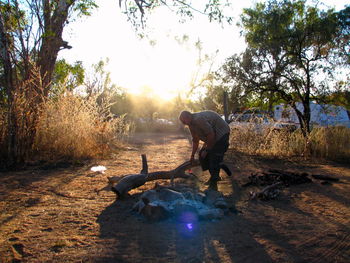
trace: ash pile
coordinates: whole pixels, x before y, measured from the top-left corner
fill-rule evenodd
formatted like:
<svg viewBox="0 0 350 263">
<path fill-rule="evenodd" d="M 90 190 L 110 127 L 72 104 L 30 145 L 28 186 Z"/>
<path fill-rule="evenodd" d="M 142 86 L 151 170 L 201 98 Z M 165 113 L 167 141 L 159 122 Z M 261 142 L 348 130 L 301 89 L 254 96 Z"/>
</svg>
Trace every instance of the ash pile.
<svg viewBox="0 0 350 263">
<path fill-rule="evenodd" d="M 263 190 L 256 192 L 250 191 L 250 199 L 269 200 L 277 199 L 280 195 L 282 190 L 287 187 L 294 185 L 298 185 L 308 183 L 312 183 L 313 181 L 311 178 L 319 180 L 322 180 L 321 184 L 332 184 L 329 182 L 335 182 L 340 180 L 332 176 L 311 174 L 311 175 L 305 172 L 300 173 L 296 172 L 285 171 L 273 169 L 269 169 L 268 171 L 253 173 L 248 177 L 248 182 L 242 185 L 242 187 L 255 186 L 264 186 Z"/>
<path fill-rule="evenodd" d="M 230 212 L 235 212 L 234 207 L 230 207 L 226 201 L 222 193 L 214 190 L 198 191 L 188 187 L 167 187 L 156 184 L 154 189 L 146 191 L 141 195 L 139 201 L 133 206 L 133 210 L 142 215 L 148 220 L 153 222 L 172 218 L 180 222 L 186 223 L 189 222 L 194 222 L 200 220 L 217 220 L 221 219 Z"/>
</svg>

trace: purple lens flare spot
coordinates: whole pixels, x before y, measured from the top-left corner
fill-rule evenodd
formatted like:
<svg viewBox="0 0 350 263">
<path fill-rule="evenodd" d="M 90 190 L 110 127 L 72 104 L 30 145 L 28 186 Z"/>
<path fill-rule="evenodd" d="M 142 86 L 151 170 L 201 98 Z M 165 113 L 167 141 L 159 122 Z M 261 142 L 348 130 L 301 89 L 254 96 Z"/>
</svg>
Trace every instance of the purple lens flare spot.
<svg viewBox="0 0 350 263">
<path fill-rule="evenodd" d="M 193 224 L 191 223 L 187 223 L 186 226 L 188 230 L 192 230 L 193 228 Z"/>
</svg>

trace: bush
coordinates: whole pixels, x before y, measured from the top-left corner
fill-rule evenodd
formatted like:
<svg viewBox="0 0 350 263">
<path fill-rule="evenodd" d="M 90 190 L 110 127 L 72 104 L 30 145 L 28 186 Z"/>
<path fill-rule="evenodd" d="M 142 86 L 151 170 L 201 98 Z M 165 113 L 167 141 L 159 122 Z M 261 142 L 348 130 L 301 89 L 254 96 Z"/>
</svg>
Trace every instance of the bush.
<svg viewBox="0 0 350 263">
<path fill-rule="evenodd" d="M 316 128 L 312 130 L 311 136 L 311 140 L 313 155 L 317 157 L 330 158 L 350 158 L 350 129 L 342 126 L 335 127 L 326 127 Z"/>
<path fill-rule="evenodd" d="M 122 136 L 128 133 L 130 126 L 125 120 L 124 116 L 116 118 L 113 118 L 107 114 L 104 105 L 98 105 L 95 98 L 87 100 L 71 95 L 67 96 L 62 96 L 55 100 L 52 100 L 45 104 L 39 118 L 34 146 L 36 154 L 39 158 L 52 160 L 59 159 L 75 159 L 105 157 L 109 155 L 112 149 L 116 147 L 120 144 Z"/>
<path fill-rule="evenodd" d="M 231 129 L 230 143 L 230 147 L 235 150 L 249 154 L 253 154 L 284 157 L 301 156 L 304 154 L 306 141 L 299 129 L 295 131 L 266 129 L 262 131 L 257 131 L 246 127 L 243 129 Z M 326 127 L 314 128 L 310 134 L 308 141 L 309 141 L 311 148 L 311 157 L 330 159 L 337 159 L 350 158 L 350 128 L 340 127 Z"/>
</svg>

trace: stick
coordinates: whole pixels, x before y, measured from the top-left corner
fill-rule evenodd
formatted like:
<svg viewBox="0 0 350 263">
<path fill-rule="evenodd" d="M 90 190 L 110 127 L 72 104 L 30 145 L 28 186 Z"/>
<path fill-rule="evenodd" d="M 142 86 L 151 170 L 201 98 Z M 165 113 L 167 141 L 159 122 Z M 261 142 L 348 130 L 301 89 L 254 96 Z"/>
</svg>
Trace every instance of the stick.
<svg viewBox="0 0 350 263">
<path fill-rule="evenodd" d="M 148 168 L 146 155 L 142 154 L 142 169 L 140 174 L 133 174 L 127 175 L 118 181 L 116 185 L 112 187 L 112 191 L 116 193 L 119 198 L 123 197 L 125 195 L 132 189 L 134 189 L 143 185 L 147 182 L 150 181 L 162 179 L 170 179 L 172 185 L 175 178 L 182 178 L 186 179 L 193 178 L 193 176 L 184 172 L 188 169 L 200 165 L 199 160 L 194 160 L 192 163 L 188 161 L 183 163 L 174 169 L 169 171 L 159 171 L 148 173 Z"/>
<path fill-rule="evenodd" d="M 140 173 L 143 174 L 148 174 L 148 167 L 147 158 L 145 154 L 143 154 L 141 155 L 142 161 L 142 169 Z"/>
</svg>

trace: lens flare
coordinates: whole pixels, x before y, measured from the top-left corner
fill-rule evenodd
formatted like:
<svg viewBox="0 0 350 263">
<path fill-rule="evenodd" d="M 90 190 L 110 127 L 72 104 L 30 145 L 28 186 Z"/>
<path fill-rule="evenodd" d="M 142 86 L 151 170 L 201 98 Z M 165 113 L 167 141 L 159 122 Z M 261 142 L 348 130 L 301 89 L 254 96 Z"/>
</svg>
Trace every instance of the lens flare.
<svg viewBox="0 0 350 263">
<path fill-rule="evenodd" d="M 193 224 L 191 223 L 187 223 L 186 226 L 188 230 L 192 230 L 193 228 Z"/>
</svg>

